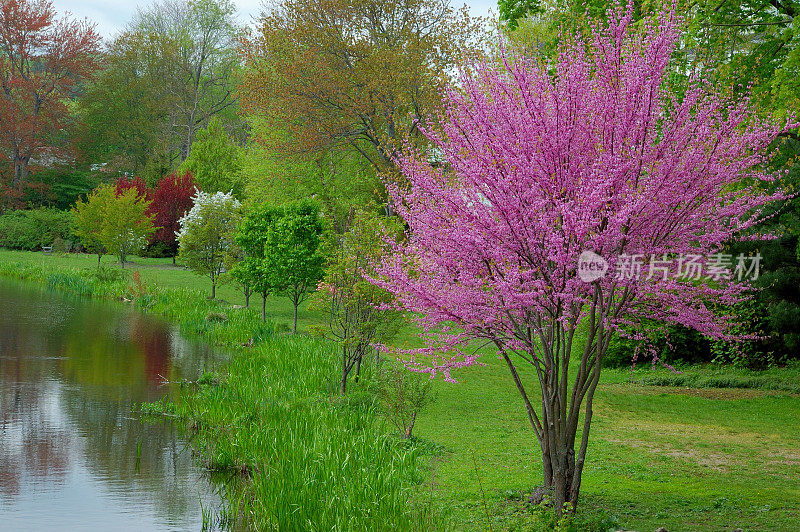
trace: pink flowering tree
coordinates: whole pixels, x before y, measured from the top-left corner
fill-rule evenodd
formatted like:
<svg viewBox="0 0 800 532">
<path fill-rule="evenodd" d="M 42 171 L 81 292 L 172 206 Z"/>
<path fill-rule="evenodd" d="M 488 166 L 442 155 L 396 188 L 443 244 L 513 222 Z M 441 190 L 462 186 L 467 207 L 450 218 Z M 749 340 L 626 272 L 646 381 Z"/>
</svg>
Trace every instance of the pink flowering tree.
<svg viewBox="0 0 800 532">
<path fill-rule="evenodd" d="M 461 76 L 459 86 L 446 92 L 446 110 L 440 131 L 427 131 L 442 164 L 431 165 L 429 154 L 410 153 L 399 161 L 406 181 L 388 187 L 397 210 L 407 224 L 407 237 L 383 265 L 375 282 L 393 292 L 402 307 L 418 314 L 428 346 L 404 353 L 408 368 L 451 379 L 451 370 L 479 363 L 479 354 L 469 353 L 465 344 L 477 340 L 493 345 L 508 367 L 542 451 L 544 485 L 552 490 L 556 509 L 577 504 L 593 412 L 592 403 L 609 341 L 623 325 L 634 328 L 643 316 L 688 326 L 712 337 L 729 337 L 726 318 L 713 310 L 746 297 L 746 285 L 736 276 L 736 260 L 720 255 L 725 243 L 749 232 L 764 205 L 783 196 L 761 194 L 758 181 L 775 179 L 766 172 L 767 147 L 782 129 L 756 118 L 747 100 L 725 102 L 699 80 L 692 81 L 680 99 L 665 88 L 670 57 L 680 37 L 681 23 L 673 12 L 665 12 L 633 30 L 630 13 L 618 8 L 610 12 L 608 25 L 594 27 L 591 41 L 564 40 L 553 64 L 542 64 L 508 50 L 499 64 L 470 65 Z"/>
</svg>

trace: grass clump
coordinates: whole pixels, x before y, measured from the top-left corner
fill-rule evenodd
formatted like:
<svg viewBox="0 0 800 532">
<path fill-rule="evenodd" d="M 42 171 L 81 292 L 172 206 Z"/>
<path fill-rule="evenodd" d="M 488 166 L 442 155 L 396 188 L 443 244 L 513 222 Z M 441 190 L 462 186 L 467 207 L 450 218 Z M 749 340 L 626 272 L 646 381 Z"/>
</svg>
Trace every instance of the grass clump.
<svg viewBox="0 0 800 532">
<path fill-rule="evenodd" d="M 408 503 L 410 492 L 419 480 L 416 451 L 388 436 L 371 395 L 357 389 L 343 399 L 336 396 L 337 347 L 333 344 L 302 337 L 277 338 L 242 352 L 231 361 L 225 381 L 216 386 L 201 388 L 182 403 L 180 412 L 197 431 L 196 444 L 209 470 L 235 472 L 240 478 L 228 502 L 237 506 L 230 514 L 238 515 L 247 528 L 294 530 L 307 528 L 312 523 L 316 530 L 410 529 L 416 518 Z"/>
</svg>

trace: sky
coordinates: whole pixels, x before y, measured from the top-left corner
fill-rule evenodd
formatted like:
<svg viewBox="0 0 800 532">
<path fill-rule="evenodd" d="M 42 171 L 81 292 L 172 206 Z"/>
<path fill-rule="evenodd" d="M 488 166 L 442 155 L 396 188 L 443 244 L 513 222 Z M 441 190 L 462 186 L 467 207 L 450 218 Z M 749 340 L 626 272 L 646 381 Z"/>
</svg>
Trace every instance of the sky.
<svg viewBox="0 0 800 532">
<path fill-rule="evenodd" d="M 86 18 L 95 23 L 98 31 L 104 38 L 112 37 L 122 29 L 135 13 L 138 6 L 146 6 L 152 1 L 148 0 L 53 0 L 53 5 L 58 13 L 70 12 L 78 18 Z M 240 20 L 247 24 L 262 11 L 262 0 L 233 0 L 238 8 Z M 453 6 L 459 6 L 465 3 L 469 6 L 473 15 L 488 16 L 490 8 L 496 11 L 496 0 L 452 0 Z"/>
</svg>

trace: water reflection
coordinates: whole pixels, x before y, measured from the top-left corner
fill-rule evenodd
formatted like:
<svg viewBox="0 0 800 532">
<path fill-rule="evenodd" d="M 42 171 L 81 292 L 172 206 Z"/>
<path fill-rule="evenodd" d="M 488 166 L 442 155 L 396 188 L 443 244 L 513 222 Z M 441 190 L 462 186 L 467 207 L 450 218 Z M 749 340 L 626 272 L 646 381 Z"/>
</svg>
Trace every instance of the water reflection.
<svg viewBox="0 0 800 532">
<path fill-rule="evenodd" d="M 208 507 L 217 504 L 211 488 L 194 466 L 189 450 L 172 424 L 142 424 L 130 410 L 135 403 L 155 400 L 167 393 L 162 381 L 195 377 L 214 355 L 200 345 L 182 338 L 173 328 L 156 319 L 113 305 L 64 297 L 0 281 L 0 528 L 5 530 L 72 529 L 133 530 L 198 530 L 201 526 L 201 505 Z"/>
</svg>

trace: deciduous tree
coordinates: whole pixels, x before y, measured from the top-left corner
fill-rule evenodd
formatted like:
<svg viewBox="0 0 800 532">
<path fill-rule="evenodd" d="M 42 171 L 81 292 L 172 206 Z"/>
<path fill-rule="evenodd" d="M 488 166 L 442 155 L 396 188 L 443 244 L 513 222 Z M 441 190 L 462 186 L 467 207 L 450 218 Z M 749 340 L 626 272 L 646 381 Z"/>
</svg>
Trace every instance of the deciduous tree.
<svg viewBox="0 0 800 532">
<path fill-rule="evenodd" d="M 211 299 L 215 298 L 218 280 L 223 271 L 227 251 L 234 242 L 234 234 L 240 218 L 240 203 L 229 193 L 218 192 L 213 194 L 197 191 L 194 196 L 192 209 L 179 221 L 180 229 L 178 234 L 179 252 L 179 259 L 195 272 L 208 277 L 211 281 Z"/>
<path fill-rule="evenodd" d="M 150 210 L 154 217 L 154 223 L 157 229 L 152 238 L 153 242 L 160 242 L 172 252 L 173 264 L 178 250 L 177 233 L 180 228 L 179 221 L 193 206 L 193 196 L 196 190 L 195 180 L 190 171 L 182 174 L 174 173 L 161 179 L 150 193 L 151 201 Z"/>
<path fill-rule="evenodd" d="M 117 195 L 121 195 L 127 191 L 133 189 L 137 195 L 145 199 L 150 200 L 151 192 L 144 180 L 138 176 L 133 177 L 135 178 L 121 177 L 115 182 L 115 190 Z"/>
<path fill-rule="evenodd" d="M 63 126 L 68 113 L 67 102 L 96 69 L 100 38 L 90 23 L 65 17 L 57 18 L 51 2 L 47 0 L 1 0 L 0 5 L 0 124 L 0 148 L 7 152 L 13 166 L 12 185 L 20 190 L 29 173 L 29 164 L 33 161 L 62 154 L 63 150 L 48 139 Z"/>
<path fill-rule="evenodd" d="M 459 88 L 447 92 L 447 118 L 441 134 L 428 132 L 447 164 L 433 168 L 423 156 L 410 154 L 401 160 L 408 187 L 389 186 L 400 214 L 408 225 L 407 239 L 383 265 L 379 284 L 394 292 L 405 309 L 419 313 L 430 344 L 406 361 L 411 368 L 451 378 L 452 370 L 476 363 L 480 355 L 462 350 L 463 343 L 477 338 L 494 346 L 508 368 L 542 452 L 544 486 L 552 489 L 556 509 L 577 504 L 593 415 L 593 400 L 608 343 L 620 326 L 648 317 L 693 328 L 713 338 L 730 337 L 727 319 L 714 313 L 712 303 L 728 303 L 744 297 L 748 286 L 706 261 L 703 281 L 681 274 L 678 257 L 714 256 L 732 239 L 753 228 L 765 206 L 783 194 L 763 194 L 758 184 L 775 178 L 764 168 L 770 156 L 765 150 L 782 130 L 756 117 L 747 98 L 726 102 L 696 78 L 678 98 L 664 84 L 669 62 L 682 30 L 673 12 L 638 22 L 634 32 L 631 12 L 616 8 L 605 23 L 596 25 L 588 45 L 579 38 L 562 40 L 557 58 L 551 63 L 535 61 L 509 50 L 499 65 L 472 65 L 464 71 Z M 579 276 L 581 264 L 594 264 L 597 276 Z"/>
<path fill-rule="evenodd" d="M 273 124 L 288 128 L 288 135 L 269 139 L 277 150 L 292 153 L 323 153 L 332 148 L 345 146 L 356 151 L 378 169 L 383 170 L 392 165 L 392 155 L 402 139 L 418 137 L 418 126 L 433 117 L 441 101 L 438 89 L 459 56 L 476 45 L 479 23 L 464 10 L 454 11 L 447 0 L 327 0 L 280 0 L 260 20 L 255 36 L 242 42 L 240 51 L 245 64 L 240 92 L 244 108 L 251 113 L 268 117 Z"/>
<path fill-rule="evenodd" d="M 401 232 L 394 218 L 379 217 L 365 212 L 360 212 L 355 215 L 352 227 L 342 235 L 331 236 L 333 241 L 324 278 L 314 296 L 313 306 L 324 314 L 327 322 L 326 334 L 341 345 L 341 366 L 340 393 L 345 393 L 349 376 L 355 370 L 354 380 L 358 380 L 363 359 L 375 344 L 388 342 L 398 331 L 401 315 L 390 306 L 393 300 L 392 294 L 370 282 L 385 254 L 391 252 L 390 242 L 397 238 Z"/>
<path fill-rule="evenodd" d="M 92 191 L 85 200 L 79 198 L 72 210 L 73 214 L 73 232 L 86 250 L 97 254 L 99 267 L 102 255 L 106 252 L 101 241 L 100 236 L 104 221 L 103 206 L 113 200 L 111 196 L 115 195 L 114 187 L 103 185 Z"/>
<path fill-rule="evenodd" d="M 155 231 L 149 210 L 150 204 L 146 198 L 139 195 L 135 188 L 131 187 L 118 194 L 113 186 L 102 185 L 86 198 L 86 202 L 80 201 L 76 204 L 75 211 L 76 228 L 79 236 L 86 247 L 97 251 L 99 260 L 102 249 L 117 256 L 123 269 L 128 255 L 145 247 L 151 234 Z"/>
<path fill-rule="evenodd" d="M 241 260 L 232 268 L 232 273 L 240 282 L 249 284 L 250 288 L 262 295 L 261 315 L 262 321 L 266 321 L 266 300 L 272 288 L 270 274 L 265 258 L 265 245 L 275 220 L 281 213 L 281 208 L 264 204 L 257 204 L 248 209 L 236 233 L 235 240 L 241 251 Z"/>
<path fill-rule="evenodd" d="M 233 91 L 233 74 L 239 63 L 235 50 L 235 41 L 240 31 L 235 21 L 236 11 L 235 5 L 229 0 L 162 0 L 140 11 L 131 27 L 131 31 L 143 33 L 153 39 L 156 47 L 165 49 L 169 67 L 160 81 L 174 97 L 171 103 L 170 116 L 170 126 L 178 141 L 178 149 L 181 162 L 187 158 L 197 130 L 207 124 L 209 119 L 232 107 L 235 102 Z"/>
<path fill-rule="evenodd" d="M 296 203 L 285 205 L 271 223 L 264 242 L 264 267 L 269 276 L 269 285 L 277 294 L 287 296 L 294 306 L 293 325 L 293 333 L 297 332 L 298 307 L 316 287 L 324 272 L 325 257 L 321 252 L 320 246 L 324 225 L 319 214 L 319 206 L 311 201 L 305 200 Z"/>
<path fill-rule="evenodd" d="M 114 200 L 107 203 L 103 206 L 103 223 L 99 238 L 105 249 L 119 258 L 121 266 L 124 268 L 126 259 L 129 255 L 146 247 L 151 235 L 155 230 L 150 212 L 150 202 L 144 197 L 140 196 L 134 188 L 130 188 L 119 194 L 114 194 Z"/>
<path fill-rule="evenodd" d="M 233 192 L 235 196 L 241 197 L 243 189 L 241 177 L 241 158 L 239 148 L 229 137 L 219 119 L 215 117 L 210 120 L 207 128 L 198 130 L 189 157 L 180 165 L 180 173 L 191 172 L 200 189 L 208 193 L 219 192 Z"/>
<path fill-rule="evenodd" d="M 82 117 L 87 125 L 82 143 L 84 156 L 92 162 L 107 162 L 117 169 L 143 175 L 150 184 L 168 175 L 188 156 L 197 131 L 207 126 L 211 117 L 222 116 L 227 124 L 237 123 L 233 76 L 239 62 L 235 49 L 235 38 L 240 31 L 235 22 L 235 8 L 229 0 L 162 0 L 142 9 L 124 31 L 109 46 L 98 81 L 89 86 L 86 99 L 81 102 Z"/>
</svg>

